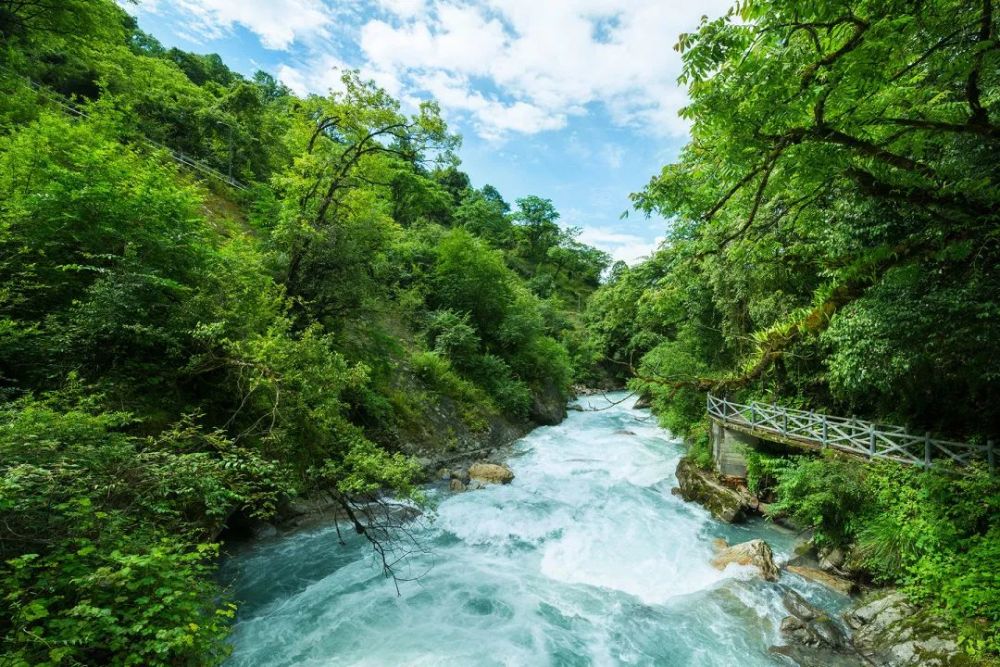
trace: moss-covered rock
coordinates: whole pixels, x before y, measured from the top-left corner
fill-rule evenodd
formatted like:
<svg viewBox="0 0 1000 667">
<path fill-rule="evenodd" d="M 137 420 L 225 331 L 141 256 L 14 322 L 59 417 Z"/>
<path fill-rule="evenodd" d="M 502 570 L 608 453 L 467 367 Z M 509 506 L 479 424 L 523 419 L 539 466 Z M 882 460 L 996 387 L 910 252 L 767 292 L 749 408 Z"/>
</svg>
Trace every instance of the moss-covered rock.
<svg viewBox="0 0 1000 667">
<path fill-rule="evenodd" d="M 745 519 L 749 510 L 747 500 L 743 495 L 719 482 L 714 473 L 700 468 L 690 459 L 682 458 L 678 465 L 676 472 L 678 487 L 673 489 L 673 493 L 690 502 L 696 502 L 704 506 L 719 520 L 729 523 L 736 523 Z"/>
<path fill-rule="evenodd" d="M 867 598 L 844 616 L 846 623 L 855 630 L 852 640 L 857 650 L 875 665 L 887 667 L 963 667 L 975 664 L 960 648 L 947 624 L 929 610 L 919 608 L 909 603 L 900 591 L 883 591 Z"/>
</svg>

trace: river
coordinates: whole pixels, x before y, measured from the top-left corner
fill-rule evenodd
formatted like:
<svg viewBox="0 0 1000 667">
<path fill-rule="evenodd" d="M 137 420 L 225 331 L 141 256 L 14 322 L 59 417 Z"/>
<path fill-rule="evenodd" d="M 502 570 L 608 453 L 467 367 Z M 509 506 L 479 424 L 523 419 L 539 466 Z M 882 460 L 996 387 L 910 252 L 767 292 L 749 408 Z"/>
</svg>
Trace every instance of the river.
<svg viewBox="0 0 1000 667">
<path fill-rule="evenodd" d="M 734 543 L 763 536 L 780 559 L 790 557 L 795 535 L 762 521 L 732 527 L 714 520 L 706 511 L 671 494 L 683 446 L 643 411 L 631 409 L 632 398 L 616 406 L 597 396 L 580 402 L 596 410 L 572 413 L 561 425 L 537 429 L 517 443 L 508 463 L 517 476 L 512 484 L 454 494 L 439 486 L 428 491 L 436 506 L 429 519 L 414 529 L 425 552 L 410 557 L 400 568 L 399 594 L 374 563 L 370 546 L 355 536 L 340 546 L 333 526 L 255 544 L 234 554 L 223 565 L 221 574 L 241 606 L 230 640 L 234 647 L 230 667 L 298 665 L 606 665 L 751 666 L 788 664 L 767 649 L 780 642 L 781 586 L 791 586 L 816 605 L 836 613 L 847 600 L 785 572 L 778 584 L 763 581 L 744 568 L 732 567 L 721 573 L 710 565 L 714 537 Z"/>
</svg>

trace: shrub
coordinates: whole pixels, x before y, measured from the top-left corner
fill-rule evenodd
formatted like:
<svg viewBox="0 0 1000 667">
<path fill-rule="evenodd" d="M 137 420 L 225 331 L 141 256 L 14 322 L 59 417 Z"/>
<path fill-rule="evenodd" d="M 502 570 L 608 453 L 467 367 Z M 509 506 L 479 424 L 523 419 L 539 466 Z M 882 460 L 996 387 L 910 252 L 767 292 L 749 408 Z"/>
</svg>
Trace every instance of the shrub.
<svg viewBox="0 0 1000 667">
<path fill-rule="evenodd" d="M 786 513 L 798 523 L 815 527 L 817 542 L 843 545 L 850 534 L 851 523 L 862 509 L 869 496 L 864 480 L 862 463 L 842 460 L 832 457 L 826 458 L 803 457 L 780 472 L 778 476 L 778 500 L 773 508 L 774 511 Z"/>
</svg>

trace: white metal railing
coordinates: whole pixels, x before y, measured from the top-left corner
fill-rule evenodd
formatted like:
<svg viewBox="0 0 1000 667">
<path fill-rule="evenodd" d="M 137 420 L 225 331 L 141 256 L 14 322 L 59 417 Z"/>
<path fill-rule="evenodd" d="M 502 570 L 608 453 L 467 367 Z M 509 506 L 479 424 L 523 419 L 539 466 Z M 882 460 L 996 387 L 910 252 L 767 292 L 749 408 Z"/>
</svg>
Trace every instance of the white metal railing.
<svg viewBox="0 0 1000 667">
<path fill-rule="evenodd" d="M 807 446 L 833 449 L 868 458 L 879 458 L 929 468 L 935 460 L 950 460 L 960 466 L 966 466 L 974 459 L 985 459 L 991 471 L 996 472 L 994 444 L 991 439 L 984 445 L 931 438 L 930 432 L 920 435 L 908 433 L 905 428 L 828 415 L 757 402 L 741 404 L 707 394 L 707 414 L 726 424 L 741 427 L 765 438 L 769 435 L 777 435 L 793 444 L 797 442 Z"/>
</svg>

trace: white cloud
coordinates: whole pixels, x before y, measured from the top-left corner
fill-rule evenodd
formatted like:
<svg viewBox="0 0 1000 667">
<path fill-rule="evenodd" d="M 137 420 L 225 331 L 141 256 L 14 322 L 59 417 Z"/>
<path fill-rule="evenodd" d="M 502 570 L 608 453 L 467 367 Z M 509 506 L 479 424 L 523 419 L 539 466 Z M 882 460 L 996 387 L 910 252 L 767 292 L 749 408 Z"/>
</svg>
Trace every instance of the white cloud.
<svg viewBox="0 0 1000 667">
<path fill-rule="evenodd" d="M 295 46 L 296 63 L 282 67 L 283 80 L 298 91 L 325 92 L 329 85 L 327 53 L 347 61 L 401 99 L 439 94 L 445 112 L 468 118 L 480 137 L 498 140 L 512 133 L 531 134 L 565 127 L 569 117 L 587 114 L 595 104 L 603 106 L 614 124 L 665 137 L 684 137 L 689 125 L 677 116 L 687 96 L 676 80 L 681 70 L 680 56 L 672 48 L 679 33 L 695 29 L 702 15 L 721 15 L 733 0 L 388 0 L 365 0 L 349 3 L 336 0 L 174 0 L 168 4 L 183 11 L 191 20 L 186 27 L 208 37 L 218 36 L 239 25 L 257 34 L 267 48 L 288 50 Z M 602 159 L 614 169 L 622 158 L 606 150 Z M 155 4 L 165 11 L 165 0 L 146 0 Z"/>
<path fill-rule="evenodd" d="M 176 0 L 173 4 L 196 20 L 188 25 L 191 30 L 207 38 L 219 38 L 239 24 L 257 35 L 266 48 L 280 50 L 286 49 L 297 40 L 309 37 L 327 37 L 333 14 L 323 0 Z M 162 5 L 157 1 L 144 7 L 152 12 L 163 11 Z"/>
<path fill-rule="evenodd" d="M 615 261 L 620 260 L 632 265 L 652 254 L 664 242 L 664 237 L 660 236 L 651 241 L 637 235 L 619 232 L 604 227 L 592 226 L 586 226 L 581 228 L 580 241 L 603 249 L 610 253 Z"/>
<path fill-rule="evenodd" d="M 609 0 L 544 1 L 534 0 L 480 0 L 476 3 L 433 0 L 422 14 L 413 9 L 416 4 L 402 0 L 378 0 L 405 21 L 370 20 L 361 27 L 359 45 L 371 69 L 392 72 L 397 79 L 418 88 L 430 81 L 448 80 L 451 88 L 464 87 L 464 95 L 450 89 L 449 97 L 460 102 L 454 107 L 470 114 L 480 135 L 491 139 L 512 131 L 530 133 L 562 127 L 567 116 L 584 113 L 587 104 L 603 103 L 616 124 L 638 126 L 664 136 L 683 136 L 689 127 L 676 114 L 687 98 L 676 82 L 681 65 L 679 56 L 672 48 L 678 34 L 696 27 L 701 15 L 723 13 L 731 0 L 706 0 L 697 7 L 687 0 L 632 0 L 627 3 Z M 606 153 L 606 160 L 613 166 L 617 159 Z"/>
<path fill-rule="evenodd" d="M 315 59 L 308 67 L 283 64 L 277 68 L 276 77 L 297 94 L 302 95 L 313 92 L 325 94 L 332 90 L 339 90 L 341 86 L 341 77 L 345 69 L 349 69 L 347 65 L 334 56 L 326 54 Z"/>
<path fill-rule="evenodd" d="M 470 112 L 475 126 L 480 135 L 488 139 L 499 139 L 505 132 L 512 131 L 531 134 L 545 130 L 561 129 L 567 123 L 565 114 L 553 114 L 531 103 L 518 101 L 509 104 L 488 98 L 478 91 L 472 90 L 467 79 L 462 76 L 436 71 L 430 74 L 413 78 L 418 87 L 429 94 L 446 109 Z"/>
<path fill-rule="evenodd" d="M 603 151 L 603 157 L 608 166 L 614 169 L 619 169 L 623 164 L 625 156 L 625 151 L 622 147 L 615 144 L 605 144 Z"/>
<path fill-rule="evenodd" d="M 378 0 L 378 4 L 387 11 L 401 18 L 412 18 L 418 16 L 426 10 L 426 0 Z"/>
</svg>

